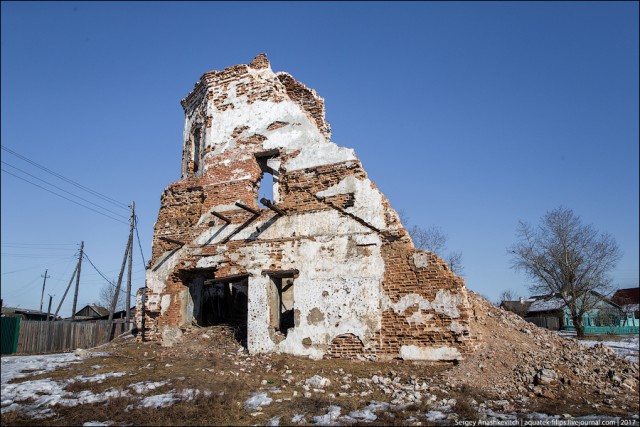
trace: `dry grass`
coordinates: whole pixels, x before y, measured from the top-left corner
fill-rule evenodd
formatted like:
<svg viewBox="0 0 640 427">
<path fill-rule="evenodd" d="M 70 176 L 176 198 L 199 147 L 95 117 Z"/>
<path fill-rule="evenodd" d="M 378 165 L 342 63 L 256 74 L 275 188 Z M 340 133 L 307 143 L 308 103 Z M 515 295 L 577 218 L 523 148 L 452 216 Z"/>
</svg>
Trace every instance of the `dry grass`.
<svg viewBox="0 0 640 427">
<path fill-rule="evenodd" d="M 15 412 L 2 414 L 2 425 L 80 425 L 89 421 L 110 421 L 115 424 L 128 425 L 265 425 L 272 417 L 281 416 L 280 425 L 289 425 L 294 414 L 303 414 L 308 424 L 312 423 L 313 417 L 326 414 L 329 405 L 341 406 L 343 415 L 366 407 L 371 401 L 390 402 L 392 398 L 384 394 L 378 386 L 356 382 L 357 378 L 370 378 L 375 375 L 400 379 L 400 384 L 408 384 L 412 379 L 429 384 L 438 398 L 456 399 L 457 403 L 454 409 L 460 420 L 479 420 L 478 404 L 496 397 L 485 394 L 483 383 L 466 384 L 445 393 L 442 389 L 448 375 L 455 371 L 466 372 L 463 366 L 440 365 L 398 361 L 380 362 L 337 360 L 315 360 L 278 354 L 250 356 L 239 350 L 239 344 L 233 340 L 232 331 L 204 329 L 186 336 L 184 345 L 166 349 L 153 343 L 117 342 L 106 349 L 111 355 L 92 357 L 52 372 L 15 380 L 16 383 L 42 378 L 64 381 L 80 376 L 90 376 L 102 373 L 127 372 L 126 376 L 106 378 L 103 382 L 69 381 L 64 388 L 68 392 L 77 393 L 88 390 L 96 395 L 110 389 L 129 390 L 132 396 L 112 399 L 107 402 L 66 407 L 58 406 L 51 408 L 57 415 L 43 420 L 35 420 Z M 533 399 L 527 410 L 555 414 L 570 413 L 577 416 L 596 412 L 592 407 L 568 396 L 559 395 L 557 400 Z M 406 425 L 409 416 L 424 421 L 424 414 L 434 408 L 424 399 L 401 410 L 377 412 L 378 419 L 372 423 L 359 422 L 355 425 Z M 185 389 L 201 390 L 194 399 L 182 401 L 161 409 L 140 407 L 141 398 L 171 392 L 178 393 Z M 244 403 L 251 394 L 258 391 L 268 392 L 273 402 L 254 414 L 245 410 Z M 324 393 L 311 392 L 311 397 L 302 397 L 304 380 L 318 374 L 331 380 Z M 135 382 L 169 382 L 141 396 L 136 394 L 130 386 Z M 602 406 L 597 413 L 628 416 L 628 411 Z M 525 345 L 517 342 L 504 343 L 499 341 L 487 351 L 498 351 L 498 345 Z M 349 373 L 349 396 L 340 396 Z M 497 375 L 507 368 L 497 363 L 490 367 Z M 499 362 L 511 363 L 510 357 L 501 357 Z M 205 333 L 212 337 L 208 339 L 201 337 Z M 284 382 L 289 377 L 293 377 L 290 382 Z M 207 397 L 205 390 L 212 391 Z"/>
</svg>

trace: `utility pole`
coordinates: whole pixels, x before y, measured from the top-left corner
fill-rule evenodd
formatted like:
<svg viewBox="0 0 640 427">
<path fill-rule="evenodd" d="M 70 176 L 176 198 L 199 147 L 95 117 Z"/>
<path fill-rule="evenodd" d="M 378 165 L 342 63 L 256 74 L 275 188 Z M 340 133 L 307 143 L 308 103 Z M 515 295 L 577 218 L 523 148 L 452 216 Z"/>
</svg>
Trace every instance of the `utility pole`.
<svg viewBox="0 0 640 427">
<path fill-rule="evenodd" d="M 70 288 L 71 284 L 72 284 L 77 272 L 78 272 L 78 265 L 76 265 L 76 267 L 69 282 L 67 287 L 59 304 L 54 315 L 54 319 L 56 318 L 63 303 Z"/>
<path fill-rule="evenodd" d="M 72 315 L 70 320 L 75 321 L 75 317 L 77 301 L 79 289 L 79 285 L 81 270 L 83 255 L 84 241 L 82 241 L 81 244 L 78 263 L 77 270 L 76 282 L 74 298 L 72 310 Z"/>
<path fill-rule="evenodd" d="M 42 290 L 40 308 L 40 312 L 42 312 L 43 306 L 44 291 L 45 289 L 46 279 L 51 276 L 49 276 L 47 275 L 48 269 L 46 269 L 44 275 L 41 275 L 41 277 L 44 277 L 43 285 Z"/>
<path fill-rule="evenodd" d="M 133 237 L 133 226 L 134 222 L 133 209 L 133 204 L 132 207 L 132 213 L 130 221 L 130 231 L 121 268 L 116 286 L 116 288 L 110 309 L 108 321 L 107 332 L 107 341 L 110 341 L 111 337 L 112 328 L 113 322 L 113 318 L 116 307 L 121 285 L 127 258 L 132 247 Z"/>
<path fill-rule="evenodd" d="M 130 232 L 128 262 L 127 290 L 126 299 L 126 310 L 125 325 L 126 331 L 130 330 L 130 322 L 131 290 L 132 268 L 133 240 L 133 232 L 135 220 L 135 202 L 132 200 L 131 207 Z"/>
<path fill-rule="evenodd" d="M 49 300 L 47 316 L 47 321 L 49 321 L 51 311 L 52 297 L 53 299 L 52 295 L 49 294 Z"/>
</svg>

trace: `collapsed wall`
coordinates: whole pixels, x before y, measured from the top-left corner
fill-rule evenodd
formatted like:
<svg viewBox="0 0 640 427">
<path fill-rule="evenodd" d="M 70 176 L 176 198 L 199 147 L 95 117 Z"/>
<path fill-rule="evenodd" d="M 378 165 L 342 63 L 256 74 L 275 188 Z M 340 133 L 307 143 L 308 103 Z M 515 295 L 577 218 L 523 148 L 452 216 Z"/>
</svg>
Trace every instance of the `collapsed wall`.
<svg viewBox="0 0 640 427">
<path fill-rule="evenodd" d="M 258 55 L 251 63 L 205 73 L 182 103 L 185 112 L 184 143 L 181 179 L 165 188 L 154 232 L 152 258 L 147 269 L 144 338 L 170 344 L 180 340 L 181 329 L 194 323 L 205 326 L 222 323 L 235 323 L 250 352 L 281 352 L 314 357 L 355 357 L 377 359 L 398 358 L 432 360 L 456 360 L 473 351 L 473 340 L 469 326 L 470 309 L 464 284 L 436 254 L 414 248 L 413 243 L 387 199 L 368 178 L 354 151 L 333 144 L 322 97 L 286 73 L 273 73 L 265 54 Z"/>
</svg>

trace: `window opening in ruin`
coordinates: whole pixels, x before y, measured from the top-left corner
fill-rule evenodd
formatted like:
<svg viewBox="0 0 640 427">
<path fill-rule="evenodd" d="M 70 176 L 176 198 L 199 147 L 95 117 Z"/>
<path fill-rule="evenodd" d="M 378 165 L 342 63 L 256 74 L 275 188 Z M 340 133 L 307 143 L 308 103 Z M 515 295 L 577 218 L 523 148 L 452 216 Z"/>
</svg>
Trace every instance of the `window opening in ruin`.
<svg viewBox="0 0 640 427">
<path fill-rule="evenodd" d="M 200 163 L 201 141 L 201 127 L 197 126 L 191 136 L 193 148 L 192 150 L 193 156 L 193 171 L 194 173 L 198 171 Z"/>
<path fill-rule="evenodd" d="M 228 325 L 233 328 L 235 337 L 242 345 L 246 346 L 248 305 L 248 278 L 231 281 L 222 281 L 200 277 L 192 281 L 189 286 L 191 296 L 193 303 L 193 318 L 199 326 L 204 327 L 219 325 Z"/>
<path fill-rule="evenodd" d="M 274 149 L 254 154 L 262 173 L 258 191 L 258 201 L 261 207 L 269 208 L 260 201 L 264 198 L 275 204 L 277 200 L 278 183 L 277 178 L 278 172 L 272 168 L 274 165 L 269 165 L 270 160 L 279 155 L 278 149 Z"/>
<path fill-rule="evenodd" d="M 259 186 L 258 199 L 259 201 L 264 198 L 272 202 L 274 201 L 274 178 L 272 173 L 265 171 L 260 182 Z M 261 201 L 259 206 L 267 207 Z"/>
<path fill-rule="evenodd" d="M 294 281 L 293 277 L 271 277 L 270 298 L 270 327 L 275 331 L 276 335 L 284 338 L 294 326 Z"/>
</svg>

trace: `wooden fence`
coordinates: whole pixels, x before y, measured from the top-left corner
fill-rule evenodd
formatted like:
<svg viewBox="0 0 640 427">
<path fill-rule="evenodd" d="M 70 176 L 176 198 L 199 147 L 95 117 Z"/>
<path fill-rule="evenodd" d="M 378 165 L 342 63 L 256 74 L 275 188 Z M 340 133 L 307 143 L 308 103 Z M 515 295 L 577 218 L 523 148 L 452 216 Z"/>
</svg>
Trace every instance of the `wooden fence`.
<svg viewBox="0 0 640 427">
<path fill-rule="evenodd" d="M 537 326 L 545 328 L 552 330 L 560 330 L 560 323 L 558 317 L 525 317 L 525 320 L 534 324 Z"/>
<path fill-rule="evenodd" d="M 91 348 L 105 343 L 125 331 L 124 323 L 113 323 L 109 340 L 107 336 L 108 320 L 92 322 L 48 321 L 37 321 L 21 320 L 20 325 L 17 352 L 29 354 L 61 352 L 74 350 L 78 348 Z"/>
</svg>

